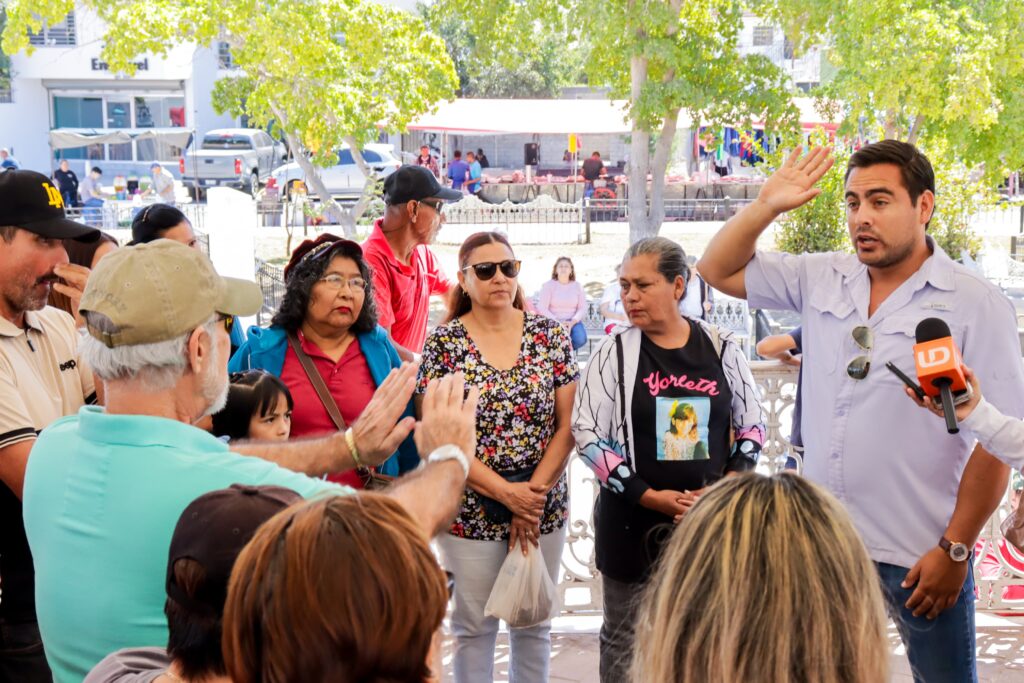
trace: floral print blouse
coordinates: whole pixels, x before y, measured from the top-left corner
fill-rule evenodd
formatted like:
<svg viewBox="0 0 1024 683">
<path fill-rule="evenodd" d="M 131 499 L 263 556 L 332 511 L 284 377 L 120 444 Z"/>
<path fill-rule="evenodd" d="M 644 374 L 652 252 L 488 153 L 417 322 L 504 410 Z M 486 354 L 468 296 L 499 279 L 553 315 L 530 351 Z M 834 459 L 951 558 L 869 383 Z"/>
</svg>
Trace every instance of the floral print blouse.
<svg viewBox="0 0 1024 683">
<path fill-rule="evenodd" d="M 477 413 L 477 459 L 498 473 L 506 474 L 537 466 L 555 430 L 555 390 L 579 380 L 579 372 L 568 335 L 560 324 L 543 316 L 527 312 L 525 316 L 522 343 L 516 364 L 509 370 L 498 370 L 486 362 L 459 318 L 439 327 L 429 337 L 423 350 L 417 392 L 424 392 L 429 381 L 462 370 L 468 383 L 482 388 Z M 488 520 L 481 503 L 481 495 L 467 486 L 459 513 L 450 530 L 452 535 L 475 540 L 506 540 L 509 535 L 509 524 Z M 563 527 L 567 518 L 567 479 L 564 473 L 549 493 L 540 527 L 541 534 L 551 533 Z"/>
</svg>

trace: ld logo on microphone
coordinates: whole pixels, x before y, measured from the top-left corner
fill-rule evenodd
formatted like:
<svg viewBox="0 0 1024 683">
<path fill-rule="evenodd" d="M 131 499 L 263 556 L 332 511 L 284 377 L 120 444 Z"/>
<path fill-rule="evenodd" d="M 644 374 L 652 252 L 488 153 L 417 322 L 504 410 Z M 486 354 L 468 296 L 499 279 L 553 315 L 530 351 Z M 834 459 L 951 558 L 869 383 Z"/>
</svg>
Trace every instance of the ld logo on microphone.
<svg viewBox="0 0 1024 683">
<path fill-rule="evenodd" d="M 918 368 L 931 368 L 944 365 L 949 364 L 952 359 L 952 355 L 948 347 L 943 346 L 925 349 L 918 351 L 916 359 Z"/>
<path fill-rule="evenodd" d="M 960 354 L 951 337 L 947 337 L 921 342 L 914 345 L 913 350 L 917 374 L 920 383 L 926 394 L 933 396 L 939 396 L 939 387 L 936 382 L 948 382 L 952 391 L 961 391 L 966 389 L 966 382 L 961 368 L 962 362 Z"/>
</svg>

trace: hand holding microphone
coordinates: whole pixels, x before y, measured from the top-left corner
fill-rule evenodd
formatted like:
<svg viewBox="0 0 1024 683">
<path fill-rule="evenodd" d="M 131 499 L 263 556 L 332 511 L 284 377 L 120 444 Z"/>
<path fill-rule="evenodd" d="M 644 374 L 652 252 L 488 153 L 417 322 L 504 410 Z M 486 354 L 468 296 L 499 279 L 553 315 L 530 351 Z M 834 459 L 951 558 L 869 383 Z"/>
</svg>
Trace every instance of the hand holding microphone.
<svg viewBox="0 0 1024 683">
<path fill-rule="evenodd" d="M 937 396 L 941 403 L 941 412 L 945 420 L 948 433 L 953 434 L 959 432 L 955 404 L 970 400 L 970 387 L 964 372 L 964 367 L 960 353 L 951 336 L 949 326 L 940 318 L 926 318 L 919 323 L 915 332 L 917 342 L 913 348 L 918 379 L 923 391 L 934 403 Z M 925 404 L 915 397 L 920 406 Z"/>
<path fill-rule="evenodd" d="M 955 413 L 958 421 L 963 421 L 972 413 L 981 400 L 982 396 L 979 382 L 972 369 L 964 364 L 963 371 L 966 379 L 971 387 L 970 395 L 967 401 L 955 406 Z M 910 398 L 919 406 L 927 409 L 939 417 L 944 419 L 944 413 L 941 403 L 935 401 L 930 397 L 926 395 L 923 399 L 918 397 L 913 390 L 908 387 L 905 391 Z"/>
</svg>

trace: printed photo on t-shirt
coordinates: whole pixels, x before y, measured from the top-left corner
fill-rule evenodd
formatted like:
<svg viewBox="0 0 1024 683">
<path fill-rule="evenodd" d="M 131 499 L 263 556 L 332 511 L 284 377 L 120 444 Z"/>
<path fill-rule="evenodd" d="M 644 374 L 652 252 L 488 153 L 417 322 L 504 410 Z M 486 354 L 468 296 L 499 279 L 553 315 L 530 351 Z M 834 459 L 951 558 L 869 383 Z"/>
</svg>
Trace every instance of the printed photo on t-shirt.
<svg viewBox="0 0 1024 683">
<path fill-rule="evenodd" d="M 710 399 L 706 397 L 693 397 L 681 398 L 659 397 L 656 400 L 656 428 L 659 434 L 657 457 L 658 461 L 671 461 L 704 460 L 709 459 L 708 440 L 708 424 L 710 413 Z"/>
</svg>

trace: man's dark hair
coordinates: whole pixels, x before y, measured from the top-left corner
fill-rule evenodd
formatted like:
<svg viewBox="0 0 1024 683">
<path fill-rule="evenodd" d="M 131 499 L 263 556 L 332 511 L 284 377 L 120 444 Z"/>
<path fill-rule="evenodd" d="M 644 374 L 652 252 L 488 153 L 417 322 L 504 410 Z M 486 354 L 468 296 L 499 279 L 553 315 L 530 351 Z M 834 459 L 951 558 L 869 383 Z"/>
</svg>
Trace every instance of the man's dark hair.
<svg viewBox="0 0 1024 683">
<path fill-rule="evenodd" d="M 899 167 L 903 184 L 910 197 L 912 204 L 916 206 L 919 197 L 927 190 L 935 193 L 934 171 L 927 157 L 913 145 L 895 140 L 885 140 L 864 146 L 850 157 L 844 181 L 848 181 L 853 168 L 865 168 L 881 164 L 891 164 Z"/>
<path fill-rule="evenodd" d="M 97 174 L 102 175 L 102 171 L 98 166 L 94 166 L 93 168 L 92 166 L 91 172 L 93 172 Z"/>
<path fill-rule="evenodd" d="M 453 158 L 457 159 L 461 158 L 462 154 L 460 150 L 455 150 L 453 153 Z"/>
<path fill-rule="evenodd" d="M 169 636 L 167 650 L 169 656 L 179 664 L 182 674 L 188 679 L 227 675 L 221 648 L 222 618 L 220 614 L 213 616 L 191 611 L 168 596 L 164 610 L 168 622 Z M 201 564 L 189 558 L 183 558 L 176 561 L 173 568 L 176 583 L 188 595 L 197 595 L 206 580 L 206 572 Z"/>
<path fill-rule="evenodd" d="M 600 157 L 600 152 L 596 151 L 594 151 L 591 156 L 594 157 Z"/>
<path fill-rule="evenodd" d="M 333 258 L 340 256 L 352 259 L 356 264 L 362 277 L 367 283 L 362 309 L 358 317 L 351 327 L 351 332 L 356 334 L 369 332 L 375 329 L 377 324 L 377 315 L 370 269 L 358 249 L 346 243 L 339 243 L 338 247 L 334 248 L 322 258 L 300 260 L 289 272 L 286 284 L 286 290 L 279 307 L 272 320 L 272 324 L 277 325 L 290 332 L 295 332 L 301 328 L 310 300 L 311 290 L 323 275 Z"/>
<path fill-rule="evenodd" d="M 0 226 L 0 238 L 6 243 L 12 242 L 19 228 L 16 226 Z"/>
</svg>

